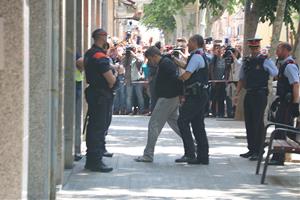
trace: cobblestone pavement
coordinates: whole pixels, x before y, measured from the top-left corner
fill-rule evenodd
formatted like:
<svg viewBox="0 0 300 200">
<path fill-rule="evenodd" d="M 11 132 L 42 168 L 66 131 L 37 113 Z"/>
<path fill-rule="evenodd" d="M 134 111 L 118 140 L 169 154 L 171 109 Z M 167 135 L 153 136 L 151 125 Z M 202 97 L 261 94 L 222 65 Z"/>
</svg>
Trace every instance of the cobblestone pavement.
<svg viewBox="0 0 300 200">
<path fill-rule="evenodd" d="M 68 199 L 153 199 L 157 200 L 164 199 L 216 199 L 220 200 L 243 199 L 277 199 L 281 200 L 288 199 L 300 199 L 300 165 L 295 163 L 288 163 L 283 167 L 269 167 L 265 185 L 260 185 L 260 175 L 255 175 L 256 162 L 252 162 L 237 156 L 246 151 L 246 141 L 241 136 L 245 136 L 244 123 L 235 121 L 216 119 L 206 119 L 206 124 L 210 145 L 210 165 L 206 166 L 201 165 L 193 166 L 182 164 L 175 164 L 174 159 L 181 156 L 183 152 L 182 142 L 180 138 L 172 132 L 170 128 L 166 126 L 163 131 L 158 140 L 155 152 L 155 159 L 153 163 L 137 163 L 132 160 L 142 154 L 146 142 L 148 117 L 134 116 L 114 116 L 111 128 L 107 139 L 109 151 L 115 153 L 114 158 L 105 158 L 106 163 L 114 167 L 114 171 L 108 174 L 92 172 L 84 170 L 84 159 L 76 164 L 64 187 L 58 194 L 57 199 L 63 200 Z"/>
</svg>

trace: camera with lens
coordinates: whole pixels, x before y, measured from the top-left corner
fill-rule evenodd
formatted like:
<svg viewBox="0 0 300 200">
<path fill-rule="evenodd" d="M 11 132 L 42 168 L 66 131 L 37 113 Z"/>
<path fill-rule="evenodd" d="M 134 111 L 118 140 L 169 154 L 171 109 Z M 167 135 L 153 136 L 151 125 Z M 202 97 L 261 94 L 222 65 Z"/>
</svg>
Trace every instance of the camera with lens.
<svg viewBox="0 0 300 200">
<path fill-rule="evenodd" d="M 234 61 L 232 55 L 235 51 L 235 49 L 230 45 L 228 45 L 225 49 L 225 54 L 224 52 L 223 57 L 225 60 L 225 64 L 227 65 L 231 65 Z"/>
<path fill-rule="evenodd" d="M 181 57 L 180 56 L 180 52 L 178 51 L 182 51 L 183 48 L 175 48 L 172 53 L 172 55 L 176 57 L 177 58 Z"/>
<path fill-rule="evenodd" d="M 177 58 L 180 58 L 180 52 L 183 52 L 185 50 L 181 47 L 178 47 L 174 48 L 171 54 L 172 55 Z"/>
<path fill-rule="evenodd" d="M 207 44 L 211 44 L 213 42 L 213 38 L 212 37 L 209 37 L 205 38 L 205 43 Z"/>
<path fill-rule="evenodd" d="M 125 55 L 126 57 L 130 57 L 131 53 L 132 50 L 133 52 L 133 47 L 129 46 L 126 46 L 125 51 Z"/>
</svg>

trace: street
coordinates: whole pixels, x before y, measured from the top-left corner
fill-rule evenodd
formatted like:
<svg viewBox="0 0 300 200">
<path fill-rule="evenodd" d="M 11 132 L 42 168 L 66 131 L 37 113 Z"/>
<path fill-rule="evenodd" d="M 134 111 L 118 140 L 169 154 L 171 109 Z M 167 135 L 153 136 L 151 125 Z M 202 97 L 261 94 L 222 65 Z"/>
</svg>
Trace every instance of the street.
<svg viewBox="0 0 300 200">
<path fill-rule="evenodd" d="M 210 148 L 210 162 L 209 166 L 201 165 L 192 166 L 183 164 L 175 164 L 174 160 L 183 154 L 183 149 L 181 140 L 167 125 L 163 130 L 158 140 L 153 163 L 137 163 L 132 160 L 137 156 L 142 155 L 143 150 L 146 143 L 148 117 L 138 116 L 114 116 L 107 140 L 108 151 L 115 153 L 113 159 L 105 158 L 105 162 L 109 165 L 114 167 L 114 172 L 107 174 L 92 172 L 84 170 L 84 159 L 76 163 L 74 169 L 65 173 L 68 182 L 58 194 L 57 199 L 63 200 L 68 199 L 172 199 L 217 199 L 221 200 L 238 199 L 299 199 L 300 195 L 299 191 L 300 185 L 300 171 L 299 164 L 293 163 L 288 163 L 284 166 L 277 167 L 269 166 L 266 180 L 267 185 L 260 185 L 260 175 L 255 175 L 256 162 L 251 162 L 246 159 L 240 158 L 239 154 L 247 151 L 246 146 L 246 140 L 240 136 L 245 136 L 244 123 L 223 119 L 206 119 L 206 125 L 209 138 Z"/>
</svg>

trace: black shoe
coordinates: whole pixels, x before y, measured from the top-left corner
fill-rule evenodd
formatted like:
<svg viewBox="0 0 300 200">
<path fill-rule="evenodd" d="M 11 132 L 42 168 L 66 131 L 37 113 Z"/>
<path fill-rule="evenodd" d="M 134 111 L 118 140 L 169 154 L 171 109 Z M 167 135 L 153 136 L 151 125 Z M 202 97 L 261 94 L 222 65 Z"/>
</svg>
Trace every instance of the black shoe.
<svg viewBox="0 0 300 200">
<path fill-rule="evenodd" d="M 103 157 L 113 157 L 113 153 L 110 153 L 106 151 L 106 152 L 103 153 Z"/>
<path fill-rule="evenodd" d="M 269 161 L 268 165 L 279 166 L 284 166 L 284 162 L 283 161 L 275 160 L 270 160 L 270 163 Z"/>
<path fill-rule="evenodd" d="M 240 154 L 240 157 L 247 158 L 251 157 L 253 154 L 254 153 L 250 151 L 246 152 L 248 153 Z"/>
<path fill-rule="evenodd" d="M 183 156 L 180 158 L 175 160 L 176 163 L 183 163 L 191 161 L 195 159 L 195 157 L 190 157 L 183 155 L 185 156 Z"/>
<path fill-rule="evenodd" d="M 257 161 L 259 157 L 259 155 L 255 153 L 251 156 L 250 156 L 249 160 L 252 161 Z"/>
<path fill-rule="evenodd" d="M 209 160 L 207 159 L 200 159 L 202 160 L 198 159 L 194 159 L 187 162 L 189 164 L 196 165 L 200 165 L 200 164 L 204 165 L 208 165 L 209 164 Z"/>
<path fill-rule="evenodd" d="M 79 154 L 75 154 L 74 159 L 74 161 L 80 161 L 83 157 L 83 156 Z"/>
<path fill-rule="evenodd" d="M 96 164 L 90 164 L 86 163 L 85 168 L 86 169 L 88 169 L 92 171 L 99 172 L 108 173 L 114 170 L 113 169 L 113 168 L 108 167 L 101 161 L 100 161 Z"/>
</svg>

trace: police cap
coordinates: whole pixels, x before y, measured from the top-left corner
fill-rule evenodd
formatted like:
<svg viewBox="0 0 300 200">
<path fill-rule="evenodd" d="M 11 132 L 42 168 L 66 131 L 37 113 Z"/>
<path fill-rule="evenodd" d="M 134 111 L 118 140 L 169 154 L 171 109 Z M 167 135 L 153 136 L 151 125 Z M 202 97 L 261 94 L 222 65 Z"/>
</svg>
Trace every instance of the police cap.
<svg viewBox="0 0 300 200">
<path fill-rule="evenodd" d="M 259 47 L 260 45 L 260 41 L 263 39 L 259 38 L 249 38 L 248 40 L 247 38 L 248 46 L 251 47 Z"/>
</svg>

